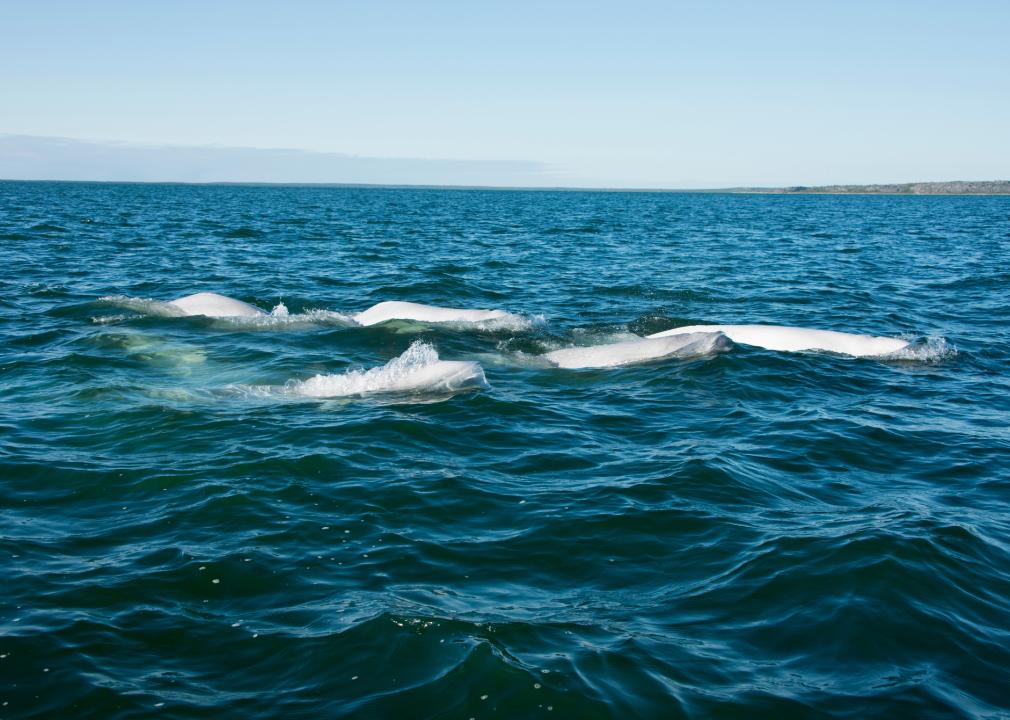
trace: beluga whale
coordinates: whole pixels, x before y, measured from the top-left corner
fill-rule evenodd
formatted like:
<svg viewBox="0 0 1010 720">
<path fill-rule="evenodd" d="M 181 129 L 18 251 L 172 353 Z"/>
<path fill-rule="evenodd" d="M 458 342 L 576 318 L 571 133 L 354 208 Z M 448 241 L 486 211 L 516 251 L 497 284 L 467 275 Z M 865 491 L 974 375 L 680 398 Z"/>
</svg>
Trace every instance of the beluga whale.
<svg viewBox="0 0 1010 720">
<path fill-rule="evenodd" d="M 408 320 L 437 323 L 452 322 L 483 322 L 514 317 L 510 313 L 500 310 L 490 310 L 451 308 L 401 301 L 383 301 L 353 316 L 354 321 L 363 326 L 370 326 L 392 320 Z"/>
<path fill-rule="evenodd" d="M 909 342 L 899 338 L 875 336 L 834 331 L 784 326 L 762 325 L 695 325 L 674 328 L 647 336 L 651 339 L 666 338 L 697 333 L 721 332 L 735 343 L 754 346 L 776 351 L 825 351 L 859 357 L 868 357 L 888 355 L 909 347 Z"/>
<path fill-rule="evenodd" d="M 601 368 L 618 367 L 676 357 L 685 358 L 716 354 L 730 349 L 732 345 L 725 334 L 715 331 L 704 331 L 659 338 L 648 338 L 591 346 L 579 346 L 561 349 L 545 353 L 542 357 L 557 367 L 567 369 Z"/>
<path fill-rule="evenodd" d="M 166 304 L 180 311 L 186 316 L 203 316 L 215 318 L 236 317 L 256 317 L 266 315 L 266 313 L 258 308 L 242 301 L 212 292 L 201 292 L 172 300 Z"/>
</svg>

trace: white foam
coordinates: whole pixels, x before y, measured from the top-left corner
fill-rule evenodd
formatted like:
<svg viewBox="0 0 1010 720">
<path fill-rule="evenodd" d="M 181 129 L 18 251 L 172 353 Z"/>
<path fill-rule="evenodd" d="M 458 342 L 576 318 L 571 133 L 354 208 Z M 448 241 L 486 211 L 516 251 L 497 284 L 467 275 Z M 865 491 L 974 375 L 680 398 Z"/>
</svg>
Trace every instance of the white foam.
<svg viewBox="0 0 1010 720">
<path fill-rule="evenodd" d="M 338 312 L 319 309 L 312 309 L 293 314 L 289 313 L 286 307 L 282 302 L 271 313 L 248 317 L 225 317 L 216 319 L 215 325 L 241 330 L 288 330 L 316 326 L 354 327 L 358 324 L 349 316 Z"/>
<path fill-rule="evenodd" d="M 521 315 L 506 312 L 504 315 L 487 320 L 469 321 L 448 321 L 443 324 L 451 328 L 459 330 L 469 330 L 483 332 L 501 332 L 505 331 L 516 332 L 523 332 L 532 330 L 546 324 L 545 316 L 541 314 L 533 315 Z"/>
<path fill-rule="evenodd" d="M 287 387 L 291 393 L 308 397 L 339 397 L 377 393 L 390 393 L 451 392 L 489 387 L 480 364 L 470 361 L 441 361 L 434 347 L 422 341 L 415 341 L 404 353 L 382 366 L 365 370 L 352 370 L 341 374 L 317 375 L 304 381 L 291 383 Z"/>
<path fill-rule="evenodd" d="M 930 336 L 916 342 L 911 342 L 905 347 L 889 355 L 884 359 L 891 360 L 908 361 L 928 363 L 940 362 L 957 356 L 958 352 L 955 346 L 944 337 Z"/>
<path fill-rule="evenodd" d="M 794 327 L 763 325 L 695 325 L 676 328 L 653 334 L 648 338 L 660 338 L 702 332 L 722 332 L 734 342 L 777 351 L 802 351 L 819 350 L 860 357 L 890 355 L 909 347 L 908 341 L 899 338 L 885 337 Z"/>
<path fill-rule="evenodd" d="M 692 357 L 721 352 L 729 349 L 732 345 L 725 335 L 719 332 L 699 332 L 660 338 L 650 338 L 592 346 L 567 348 L 546 353 L 542 356 L 558 367 L 570 369 L 615 367 L 652 361 L 673 356 L 680 357 Z"/>
</svg>

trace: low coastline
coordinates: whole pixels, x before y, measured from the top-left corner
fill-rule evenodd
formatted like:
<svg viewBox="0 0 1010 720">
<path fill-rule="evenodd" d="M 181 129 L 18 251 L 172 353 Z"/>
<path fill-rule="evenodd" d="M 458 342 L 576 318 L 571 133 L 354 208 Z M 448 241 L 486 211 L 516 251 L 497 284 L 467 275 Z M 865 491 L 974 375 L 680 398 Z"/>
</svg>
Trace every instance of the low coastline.
<svg viewBox="0 0 1010 720">
<path fill-rule="evenodd" d="M 780 188 L 733 188 L 722 191 L 745 194 L 790 194 L 843 195 L 959 195 L 968 196 L 991 195 L 1010 195 L 1010 181 L 951 181 L 947 182 L 928 182 L 885 184 L 808 186 L 796 186 Z"/>
</svg>

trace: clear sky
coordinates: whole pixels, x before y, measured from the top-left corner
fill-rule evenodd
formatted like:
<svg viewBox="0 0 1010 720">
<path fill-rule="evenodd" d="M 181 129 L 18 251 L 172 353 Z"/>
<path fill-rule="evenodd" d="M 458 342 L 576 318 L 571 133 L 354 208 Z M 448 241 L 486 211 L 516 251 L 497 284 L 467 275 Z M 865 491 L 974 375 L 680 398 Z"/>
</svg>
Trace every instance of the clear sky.
<svg viewBox="0 0 1010 720">
<path fill-rule="evenodd" d="M 57 137 L 152 146 L 283 148 L 380 158 L 394 182 L 397 160 L 473 161 L 464 182 L 621 187 L 704 187 L 1010 178 L 1010 0 L 825 1 L 571 2 L 411 2 L 389 1 L 189 2 L 0 0 L 0 135 Z M 157 178 L 161 160 L 147 148 L 148 176 Z M 11 155 L 0 154 L 0 177 L 12 175 Z M 23 150 L 17 172 L 31 174 L 31 153 Z M 45 172 L 61 172 L 57 156 Z M 531 168 L 524 182 L 516 167 Z M 188 172 L 165 165 L 165 174 Z M 268 161 L 256 172 L 271 175 Z"/>
</svg>

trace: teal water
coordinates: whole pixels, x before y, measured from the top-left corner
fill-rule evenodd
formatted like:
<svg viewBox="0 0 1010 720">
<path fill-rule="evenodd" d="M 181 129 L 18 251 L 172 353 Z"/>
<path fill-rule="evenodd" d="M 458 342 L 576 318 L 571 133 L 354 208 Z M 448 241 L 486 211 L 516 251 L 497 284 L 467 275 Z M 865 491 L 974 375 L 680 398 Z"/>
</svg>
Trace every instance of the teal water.
<svg viewBox="0 0 1010 720">
<path fill-rule="evenodd" d="M 1007 717 L 1010 712 L 1010 198 L 847 197 L 20 183 L 0 184 L 0 718 L 538 717 L 625 718 Z M 722 353 L 599 370 L 560 370 L 536 361 L 543 352 L 705 322 L 785 324 L 909 338 L 914 351 L 893 359 L 777 352 L 737 344 Z M 297 384 L 319 374 L 353 378 L 400 356 L 418 340 L 425 353 L 479 363 L 487 382 L 462 388 L 299 397 Z M 384 299 L 510 311 L 519 318 L 499 325 L 396 323 L 356 328 L 345 317 Z M 157 302 L 200 291 L 216 291 L 282 313 L 247 321 L 167 316 Z"/>
</svg>

